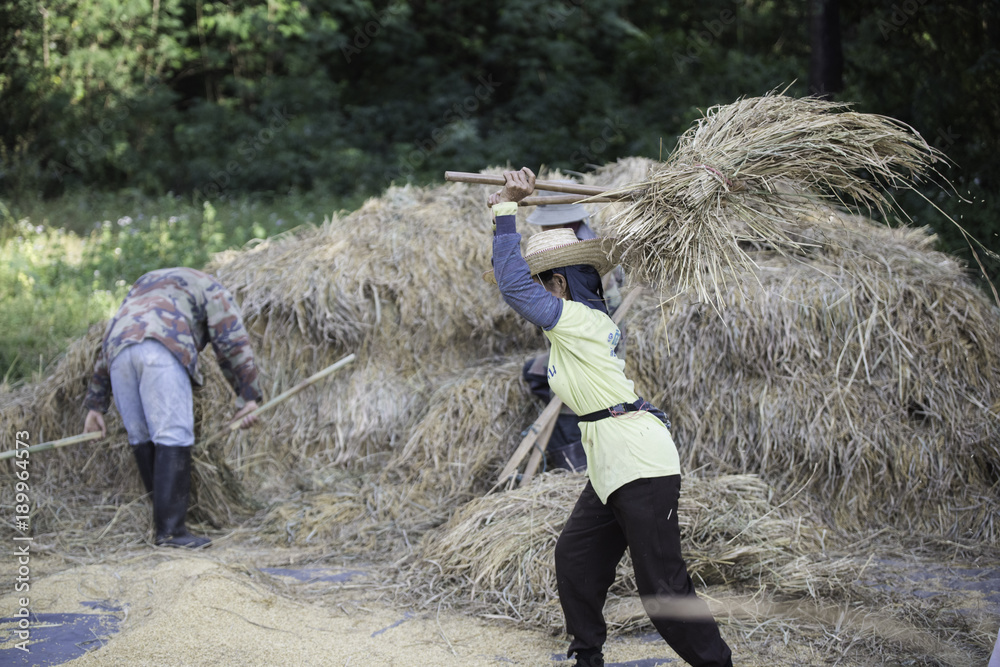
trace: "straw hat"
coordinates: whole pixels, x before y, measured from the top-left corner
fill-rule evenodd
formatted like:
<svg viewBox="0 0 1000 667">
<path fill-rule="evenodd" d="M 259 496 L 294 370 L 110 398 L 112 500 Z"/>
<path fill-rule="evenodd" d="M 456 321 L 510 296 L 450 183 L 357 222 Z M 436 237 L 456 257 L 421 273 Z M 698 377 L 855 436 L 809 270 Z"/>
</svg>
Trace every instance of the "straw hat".
<svg viewBox="0 0 1000 667">
<path fill-rule="evenodd" d="M 548 270 L 566 266 L 582 264 L 593 266 L 602 277 L 618 263 L 616 239 L 608 237 L 602 237 L 580 241 L 571 228 L 557 228 L 536 233 L 527 240 L 524 256 L 532 276 Z M 483 274 L 484 280 L 492 284 L 497 282 L 492 269 Z"/>
<path fill-rule="evenodd" d="M 561 224 L 566 224 L 589 219 L 590 214 L 582 204 L 544 204 L 538 206 L 527 218 L 528 223 L 544 227 Z M 544 197 L 564 196 L 566 193 L 538 189 L 536 195 Z M 560 180 L 554 182 L 565 184 L 576 184 L 571 180 Z"/>
</svg>

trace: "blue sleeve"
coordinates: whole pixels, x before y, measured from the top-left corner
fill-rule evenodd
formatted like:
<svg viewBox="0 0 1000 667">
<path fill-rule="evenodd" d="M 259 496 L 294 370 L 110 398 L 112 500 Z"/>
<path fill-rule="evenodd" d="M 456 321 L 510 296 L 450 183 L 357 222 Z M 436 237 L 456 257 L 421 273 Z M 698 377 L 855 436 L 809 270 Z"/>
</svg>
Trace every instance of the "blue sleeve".
<svg viewBox="0 0 1000 667">
<path fill-rule="evenodd" d="M 527 264 L 520 252 L 520 243 L 521 237 L 516 231 L 515 223 L 516 215 L 496 217 L 496 229 L 493 242 L 493 261 L 494 273 L 501 293 L 506 303 L 522 317 L 546 330 L 550 330 L 557 324 L 562 311 L 562 300 L 552 295 L 542 286 L 534 282 L 531 278 Z"/>
</svg>

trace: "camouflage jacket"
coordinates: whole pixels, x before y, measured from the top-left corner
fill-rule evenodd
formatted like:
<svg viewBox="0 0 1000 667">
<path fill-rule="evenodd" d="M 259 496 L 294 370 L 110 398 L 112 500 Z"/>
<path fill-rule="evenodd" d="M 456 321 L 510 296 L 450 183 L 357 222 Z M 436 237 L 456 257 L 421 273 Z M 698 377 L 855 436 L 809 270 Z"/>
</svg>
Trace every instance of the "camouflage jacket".
<svg viewBox="0 0 1000 667">
<path fill-rule="evenodd" d="M 230 292 L 211 276 L 196 270 L 182 267 L 156 270 L 141 276 L 134 284 L 114 317 L 108 324 L 84 403 L 85 408 L 106 412 L 110 404 L 111 388 L 109 368 L 117 353 L 127 346 L 151 338 L 160 342 L 178 359 L 196 385 L 202 385 L 204 381 L 198 367 L 198 353 L 211 341 L 224 376 L 236 392 L 238 407 L 251 400 L 259 401 L 262 397 L 258 383 L 258 376 L 248 336 L 235 301 Z"/>
</svg>

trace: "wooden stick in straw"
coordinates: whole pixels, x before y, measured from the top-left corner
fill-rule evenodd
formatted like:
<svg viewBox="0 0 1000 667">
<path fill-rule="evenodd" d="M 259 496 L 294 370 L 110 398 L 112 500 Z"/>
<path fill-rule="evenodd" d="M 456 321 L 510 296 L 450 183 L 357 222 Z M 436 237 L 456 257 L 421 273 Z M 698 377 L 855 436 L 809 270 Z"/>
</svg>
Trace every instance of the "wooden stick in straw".
<svg viewBox="0 0 1000 667">
<path fill-rule="evenodd" d="M 571 194 L 565 195 L 543 196 L 532 196 L 526 197 L 518 202 L 519 206 L 586 203 L 600 203 L 620 201 L 622 196 L 590 196 Z"/>
<path fill-rule="evenodd" d="M 545 426 L 543 431 L 539 434 L 536 445 L 533 449 L 521 478 L 519 486 L 526 486 L 533 478 L 542 460 L 546 453 L 548 444 L 557 422 L 559 413 L 557 413 Z M 559 400 L 560 410 L 563 403 Z"/>
<path fill-rule="evenodd" d="M 74 444 L 91 441 L 102 437 L 100 431 L 95 431 L 67 437 L 59 440 L 51 441 L 20 449 L 11 450 L 0 453 L 0 460 L 16 457 L 18 452 L 23 451 L 33 453 L 58 448 L 69 445 Z"/>
<path fill-rule="evenodd" d="M 548 427 L 549 421 L 554 422 L 557 417 L 562 406 L 562 401 L 557 397 L 553 397 L 536 421 L 529 427 L 527 435 L 522 440 L 500 474 L 497 483 L 501 484 L 509 477 L 515 473 L 522 460 L 531 450 L 541 433 Z"/>
<path fill-rule="evenodd" d="M 240 428 L 242 420 L 252 415 L 259 415 L 275 407 L 303 389 L 330 375 L 355 359 L 355 355 L 352 353 L 306 379 L 239 419 L 232 422 L 202 443 L 202 446 L 207 446 L 219 438 Z"/>
<path fill-rule="evenodd" d="M 524 438 L 501 473 L 497 484 L 501 483 L 514 473 L 528 452 L 534 448 L 522 478 L 522 486 L 532 479 L 540 462 L 547 448 L 548 442 L 562 406 L 562 401 L 557 397 L 553 397 L 542 413 L 529 429 L 528 435 Z M 638 297 L 642 291 L 642 287 L 638 286 L 629 292 L 615 311 L 612 318 L 615 323 L 619 324 Z"/>
<path fill-rule="evenodd" d="M 237 503 L 252 510 L 259 510 L 264 506 L 247 491 L 229 466 L 218 442 L 219 438 L 240 428 L 243 418 L 232 422 L 202 443 L 201 447 L 208 459 L 214 467 L 221 481 L 222 487 Z M 305 388 L 330 375 L 337 370 L 350 363 L 355 359 L 355 354 L 350 354 L 333 364 L 309 377 L 243 417 L 258 415 L 273 408 Z"/>
</svg>

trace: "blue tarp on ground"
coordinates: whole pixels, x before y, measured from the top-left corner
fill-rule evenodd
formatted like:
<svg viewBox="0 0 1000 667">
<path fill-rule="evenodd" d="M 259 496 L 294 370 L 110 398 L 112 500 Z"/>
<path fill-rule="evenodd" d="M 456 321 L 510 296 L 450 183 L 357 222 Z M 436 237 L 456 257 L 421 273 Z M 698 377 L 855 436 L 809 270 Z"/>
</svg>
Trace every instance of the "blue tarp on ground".
<svg viewBox="0 0 1000 667">
<path fill-rule="evenodd" d="M 0 649 L 0 664 L 14 666 L 32 666 L 45 667 L 62 664 L 79 657 L 85 653 L 103 646 L 119 628 L 121 608 L 105 600 L 81 603 L 99 613 L 30 613 L 28 617 L 28 630 L 30 634 L 26 651 L 13 647 Z M 20 619 L 14 617 L 0 618 L 0 643 L 21 642 L 18 633 Z"/>
</svg>

